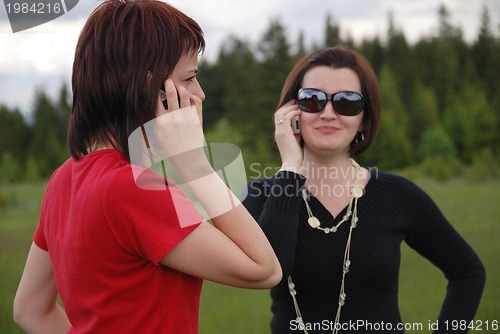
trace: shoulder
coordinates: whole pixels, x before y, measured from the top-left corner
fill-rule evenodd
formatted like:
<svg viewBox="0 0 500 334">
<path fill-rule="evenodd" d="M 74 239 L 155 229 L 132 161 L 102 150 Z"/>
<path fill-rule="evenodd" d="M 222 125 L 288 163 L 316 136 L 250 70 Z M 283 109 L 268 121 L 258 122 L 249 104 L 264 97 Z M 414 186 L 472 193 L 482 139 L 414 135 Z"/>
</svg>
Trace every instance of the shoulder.
<svg viewBox="0 0 500 334">
<path fill-rule="evenodd" d="M 433 201 L 428 194 L 419 186 L 411 180 L 403 176 L 387 172 L 380 171 L 376 169 L 371 169 L 371 179 L 369 184 L 372 191 L 375 191 L 382 198 L 392 198 L 401 204 L 408 203 L 420 203 L 425 202 L 429 203 Z"/>
<path fill-rule="evenodd" d="M 399 190 L 402 191 L 413 191 L 421 188 L 414 183 L 414 182 L 409 179 L 405 177 L 400 175 L 387 172 L 381 171 L 375 168 L 370 168 L 370 174 L 371 178 L 370 182 L 375 184 L 378 186 L 383 186 L 389 188 L 393 191 Z"/>
<path fill-rule="evenodd" d="M 96 207 L 103 207 L 107 210 L 112 209 L 118 212 L 123 211 L 126 206 L 135 207 L 142 204 L 148 207 L 156 202 L 165 206 L 165 197 L 168 193 L 169 188 L 165 179 L 150 169 L 131 165 L 121 152 L 109 149 L 92 152 L 78 161 L 71 159 L 61 166 L 53 177 L 56 182 L 57 189 L 66 189 L 76 191 L 74 195 L 91 203 Z M 72 184 L 72 187 L 61 187 L 65 184 Z"/>
<path fill-rule="evenodd" d="M 71 177 L 72 173 L 72 168 L 74 163 L 74 159 L 73 158 L 69 158 L 61 165 L 56 169 L 54 171 L 49 179 L 48 184 L 48 186 L 61 180 L 65 180 Z"/>
</svg>

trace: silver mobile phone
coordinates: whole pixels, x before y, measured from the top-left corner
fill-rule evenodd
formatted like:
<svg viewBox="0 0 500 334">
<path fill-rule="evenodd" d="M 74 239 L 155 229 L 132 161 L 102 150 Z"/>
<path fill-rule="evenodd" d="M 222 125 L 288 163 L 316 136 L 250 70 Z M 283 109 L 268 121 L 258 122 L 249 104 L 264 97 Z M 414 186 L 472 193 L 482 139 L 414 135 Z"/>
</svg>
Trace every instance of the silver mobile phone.
<svg viewBox="0 0 500 334">
<path fill-rule="evenodd" d="M 292 123 L 293 133 L 296 134 L 300 134 L 300 120 L 298 115 L 292 118 Z"/>
</svg>

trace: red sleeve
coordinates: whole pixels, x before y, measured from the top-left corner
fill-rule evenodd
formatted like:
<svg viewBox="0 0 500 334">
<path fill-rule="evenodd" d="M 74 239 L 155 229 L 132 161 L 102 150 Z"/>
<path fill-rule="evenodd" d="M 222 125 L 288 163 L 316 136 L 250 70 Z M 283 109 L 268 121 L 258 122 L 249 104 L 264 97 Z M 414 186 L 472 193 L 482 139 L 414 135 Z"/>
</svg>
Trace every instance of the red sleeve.
<svg viewBox="0 0 500 334">
<path fill-rule="evenodd" d="M 33 239 L 34 243 L 40 248 L 48 252 L 48 246 L 46 238 L 44 231 L 44 220 L 46 208 L 46 202 L 47 204 L 49 190 L 57 173 L 58 173 L 61 168 L 57 168 L 51 176 L 47 184 L 42 201 L 40 209 L 39 222 L 36 228 Z"/>
<path fill-rule="evenodd" d="M 39 223 L 35 231 L 35 233 L 33 239 L 34 243 L 40 248 L 46 251 L 48 251 L 48 248 L 47 243 L 45 237 L 43 233 L 43 228 L 41 225 L 41 223 Z"/>
<path fill-rule="evenodd" d="M 182 188 L 174 184 L 166 184 L 165 179 L 150 171 L 142 174 L 141 186 L 149 183 L 149 187 L 139 187 L 131 173 L 117 173 L 106 189 L 104 197 L 104 207 L 106 218 L 119 244 L 127 251 L 132 252 L 152 262 L 157 265 L 161 259 L 199 225 L 205 219 L 194 207 L 192 202 L 186 195 Z"/>
</svg>

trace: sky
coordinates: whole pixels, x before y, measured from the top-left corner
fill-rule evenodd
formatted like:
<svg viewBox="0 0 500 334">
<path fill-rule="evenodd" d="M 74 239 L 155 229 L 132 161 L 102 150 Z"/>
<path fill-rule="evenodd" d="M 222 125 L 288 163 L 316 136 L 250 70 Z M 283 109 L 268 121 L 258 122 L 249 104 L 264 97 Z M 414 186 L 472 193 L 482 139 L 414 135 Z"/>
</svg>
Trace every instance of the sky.
<svg viewBox="0 0 500 334">
<path fill-rule="evenodd" d="M 383 40 L 386 35 L 389 11 L 392 13 L 395 27 L 403 32 L 409 43 L 413 43 L 421 38 L 435 35 L 438 25 L 438 9 L 440 4 L 444 4 L 450 14 L 451 22 L 461 27 L 466 41 L 473 42 L 478 32 L 482 7 L 487 6 L 491 19 L 492 27 L 497 35 L 500 28 L 500 0 L 420 0 L 416 1 L 400 0 L 212 0 L 172 0 L 168 2 L 196 20 L 204 31 L 207 44 L 205 56 L 208 60 L 215 59 L 224 40 L 232 35 L 255 43 L 259 40 L 272 19 L 279 19 L 286 29 L 291 43 L 297 40 L 298 32 L 303 32 L 306 43 L 321 42 L 324 37 L 323 33 L 327 14 L 331 15 L 334 22 L 340 26 L 342 36 L 350 35 L 358 42 L 365 38 L 372 38 L 377 35 Z M 57 19 L 24 31 L 13 33 L 9 23 L 5 6 L 0 5 L 0 104 L 6 105 L 10 108 L 19 108 L 26 116 L 31 112 L 36 89 L 42 90 L 54 98 L 64 82 L 70 86 L 71 80 L 71 71 L 75 48 L 78 36 L 87 18 L 100 1 L 96 0 L 81 0 L 73 9 Z"/>
</svg>

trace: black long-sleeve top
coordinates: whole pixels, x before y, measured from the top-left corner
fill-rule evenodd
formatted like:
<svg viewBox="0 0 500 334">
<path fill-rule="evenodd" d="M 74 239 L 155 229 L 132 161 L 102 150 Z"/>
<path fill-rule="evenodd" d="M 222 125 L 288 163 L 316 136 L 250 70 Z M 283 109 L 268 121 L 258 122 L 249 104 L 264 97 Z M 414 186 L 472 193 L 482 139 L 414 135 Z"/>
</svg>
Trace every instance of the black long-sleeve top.
<svg viewBox="0 0 500 334">
<path fill-rule="evenodd" d="M 400 265 L 400 246 L 403 241 L 442 270 L 448 281 L 446 296 L 439 315 L 440 329 L 434 333 L 446 333 L 444 321 L 459 320 L 471 321 L 474 317 L 480 301 L 485 281 L 485 270 L 478 256 L 446 219 L 431 198 L 421 189 L 405 178 L 373 169 L 363 197 L 359 198 L 358 207 L 359 222 L 352 233 L 350 256 L 351 266 L 345 280 L 346 302 L 342 309 L 340 322 L 344 326 L 357 322 L 358 327 L 348 327 L 339 333 L 374 333 L 389 332 L 380 329 L 381 324 L 392 327 L 391 333 L 404 333 L 395 329 L 402 322 L 398 305 L 398 281 Z M 296 287 L 298 304 L 309 333 L 331 333 L 337 309 L 342 275 L 344 252 L 349 231 L 350 219 L 340 227 L 336 233 L 325 234 L 322 230 L 312 229 L 307 222 L 308 215 L 301 194 L 306 178 L 292 172 L 280 171 L 276 176 L 252 181 L 247 186 L 248 193 L 242 202 L 260 225 L 274 248 L 283 270 L 283 281 L 271 290 L 273 317 L 271 323 L 272 334 L 300 332 L 296 318 L 293 302 L 288 289 L 287 276 L 291 274 Z M 312 212 L 321 222 L 321 227 L 332 227 L 340 221 L 347 208 L 335 218 L 312 194 L 308 200 Z"/>
</svg>

